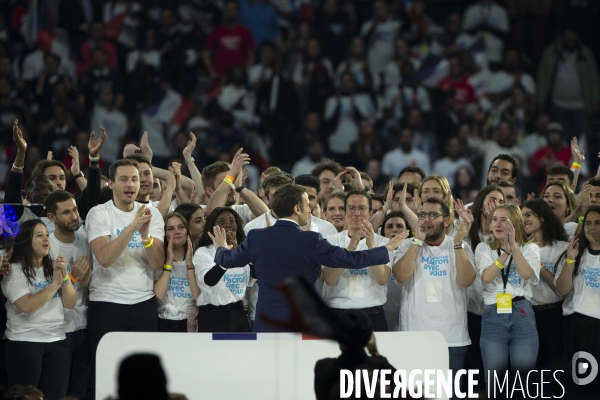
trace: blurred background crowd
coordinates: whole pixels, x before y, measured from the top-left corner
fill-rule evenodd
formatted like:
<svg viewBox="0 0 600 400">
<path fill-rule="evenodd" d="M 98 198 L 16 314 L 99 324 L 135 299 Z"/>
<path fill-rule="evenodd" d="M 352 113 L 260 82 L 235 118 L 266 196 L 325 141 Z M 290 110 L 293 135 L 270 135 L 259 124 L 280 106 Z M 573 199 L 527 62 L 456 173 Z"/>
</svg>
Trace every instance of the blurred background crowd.
<svg viewBox="0 0 600 400">
<path fill-rule="evenodd" d="M 274 164 L 296 176 L 308 172 L 327 157 L 367 172 L 373 178 L 375 192 L 409 164 L 446 177 L 460 198 L 469 202 L 485 183 L 485 169 L 498 153 L 509 153 L 521 163 L 517 183 L 523 194 L 545 182 L 547 168 L 556 163 L 570 164 L 570 138 L 577 137 L 587 156 L 582 175 L 596 175 L 599 149 L 600 83 L 596 61 L 600 55 L 600 0 L 238 0 L 116 0 L 0 0 L 0 192 L 15 154 L 10 130 L 16 118 L 29 145 L 25 167 L 25 175 L 50 151 L 69 168 L 72 160 L 67 147 L 76 145 L 82 168 L 87 165 L 88 133 L 104 125 L 109 138 L 101 153 L 103 170 L 119 158 L 126 143 L 138 143 L 142 132 L 148 131 L 156 166 L 165 167 L 172 161 L 182 162 L 182 151 L 192 130 L 199 139 L 194 157 L 199 169 L 218 160 L 229 161 L 241 146 L 252 156 L 248 186 L 256 191 L 261 171 Z"/>
</svg>

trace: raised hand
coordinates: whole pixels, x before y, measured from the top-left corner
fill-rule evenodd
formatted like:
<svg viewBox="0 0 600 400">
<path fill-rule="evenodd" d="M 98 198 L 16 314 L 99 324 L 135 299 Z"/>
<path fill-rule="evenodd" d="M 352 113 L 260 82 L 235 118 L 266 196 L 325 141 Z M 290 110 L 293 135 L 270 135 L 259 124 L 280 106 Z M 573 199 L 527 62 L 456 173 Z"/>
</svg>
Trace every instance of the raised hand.
<svg viewBox="0 0 600 400">
<path fill-rule="evenodd" d="M 566 257 L 567 258 L 573 260 L 577 257 L 579 250 L 579 243 L 578 238 L 574 236 L 575 237 L 572 237 L 567 248 Z"/>
<path fill-rule="evenodd" d="M 79 153 L 76 147 L 71 145 L 68 149 L 68 153 L 72 158 L 72 164 L 70 169 L 73 176 L 77 176 L 80 172 Z"/>
<path fill-rule="evenodd" d="M 390 240 L 385 246 L 390 252 L 395 250 L 402 242 L 406 237 L 408 234 L 408 230 L 406 234 L 407 235 L 397 235 L 391 239 Z"/>
<path fill-rule="evenodd" d="M 352 167 L 346 167 L 347 176 L 353 188 L 360 190 L 364 190 L 365 188 L 363 181 L 362 183 L 362 178 L 360 174 L 356 168 Z"/>
<path fill-rule="evenodd" d="M 90 261 L 88 257 L 83 255 L 78 258 L 75 263 L 73 257 L 70 258 L 69 264 L 71 267 L 71 272 L 73 276 L 76 280 L 80 280 L 87 274 L 90 269 Z"/>
<path fill-rule="evenodd" d="M 573 159 L 573 162 L 577 163 L 581 165 L 585 160 L 585 150 L 579 150 L 577 137 L 573 137 L 571 141 L 571 151 Z"/>
<path fill-rule="evenodd" d="M 375 235 L 374 230 L 372 224 L 368 221 L 363 221 L 362 228 L 366 241 L 367 246 L 370 250 L 371 249 L 375 247 Z"/>
<path fill-rule="evenodd" d="M 460 199 L 456 199 L 454 202 L 454 206 L 455 210 L 462 219 L 464 222 L 468 223 L 469 227 L 473 224 L 474 220 L 474 218 L 470 209 L 465 209 L 463 201 Z"/>
<path fill-rule="evenodd" d="M 535 193 L 531 192 L 533 193 L 529 193 L 527 196 L 527 200 L 531 200 L 535 199 L 536 196 Z"/>
<path fill-rule="evenodd" d="M 503 221 L 503 224 L 506 231 L 506 236 L 508 240 L 508 243 L 512 251 L 514 247 L 518 245 L 516 241 L 516 236 L 515 229 L 511 221 L 507 219 L 507 220 Z"/>
<path fill-rule="evenodd" d="M 250 160 L 249 154 L 243 153 L 243 148 L 240 148 L 236 153 L 232 161 L 231 166 L 230 175 L 236 178 L 242 170 L 243 166 L 249 164 Z"/>
<path fill-rule="evenodd" d="M 190 133 L 190 141 L 189 139 L 186 146 L 183 150 L 183 155 L 186 160 L 192 157 L 192 154 L 195 148 L 197 139 L 195 135 L 191 132 Z"/>
<path fill-rule="evenodd" d="M 192 243 L 190 238 L 188 234 L 187 241 L 187 248 L 185 256 L 186 265 L 193 265 L 193 257 L 194 251 Z"/>
<path fill-rule="evenodd" d="M 27 143 L 23 137 L 22 131 L 19 129 L 18 125 L 18 121 L 19 120 L 15 119 L 13 127 L 13 140 L 15 143 L 19 151 L 24 153 L 26 151 L 27 147 Z"/>
<path fill-rule="evenodd" d="M 55 261 L 53 275 L 53 284 L 59 287 L 62 283 L 63 278 L 68 275 L 67 270 L 67 266 L 65 256 L 59 255 Z"/>
<path fill-rule="evenodd" d="M 124 147 L 123 156 L 124 158 L 137 152 L 138 151 L 140 151 L 140 148 L 133 144 L 128 144 Z M 94 134 L 93 131 L 92 134 Z"/>
<path fill-rule="evenodd" d="M 231 250 L 233 246 L 227 244 L 227 238 L 225 230 L 221 228 L 217 225 L 213 226 L 214 235 L 209 231 L 207 232 L 209 236 L 213 242 L 214 247 L 217 249 L 220 247 L 224 247 L 229 250 Z"/>
<path fill-rule="evenodd" d="M 148 132 L 144 130 L 140 143 L 140 148 L 143 154 L 151 160 L 152 160 L 153 154 L 153 153 L 148 141 Z"/>
<path fill-rule="evenodd" d="M 348 172 L 349 171 L 345 170 L 341 172 L 334 178 L 333 183 L 333 185 L 335 190 L 343 191 L 344 189 L 342 181 L 347 176 Z"/>
<path fill-rule="evenodd" d="M 350 251 L 355 251 L 360 241 L 365 234 L 364 229 L 362 226 L 361 228 L 354 233 L 355 234 L 351 236 L 350 245 L 346 248 Z"/>
<path fill-rule="evenodd" d="M 165 262 L 167 265 L 172 265 L 174 261 L 173 242 L 173 240 L 169 240 L 168 243 L 166 251 L 166 255 Z"/>
<path fill-rule="evenodd" d="M 149 224 L 152 218 L 152 214 L 149 208 L 146 208 L 146 206 L 141 206 L 136 213 L 130 225 L 134 230 L 139 231 L 142 238 L 144 240 L 148 238 L 148 232 Z"/>
<path fill-rule="evenodd" d="M 383 210 L 387 212 L 387 211 L 391 209 L 393 202 L 394 194 L 395 194 L 393 190 L 393 182 L 389 180 L 388 186 L 388 190 L 386 196 L 386 200 L 384 206 L 381 208 L 386 208 Z"/>
<path fill-rule="evenodd" d="M 471 224 L 465 221 L 463 221 L 457 220 L 455 223 L 456 235 L 454 239 L 454 243 L 455 245 L 459 245 L 462 243 L 469 231 Z"/>
<path fill-rule="evenodd" d="M 422 205 L 422 200 L 419 194 L 418 188 L 413 191 L 414 207 L 414 213 L 416 214 L 420 212 Z"/>
<path fill-rule="evenodd" d="M 426 220 L 419 220 L 417 229 L 414 233 L 414 237 L 419 240 L 424 241 L 426 238 L 426 228 L 424 227 L 425 221 Z"/>
<path fill-rule="evenodd" d="M 176 162 L 172 162 L 172 168 L 174 172 L 176 180 L 176 185 L 175 190 L 178 192 L 182 190 L 181 177 L 181 164 Z"/>
<path fill-rule="evenodd" d="M 234 248 L 238 246 L 236 233 L 237 232 L 229 230 L 231 231 L 226 231 L 226 234 L 227 242 L 231 244 L 232 248 Z"/>
<path fill-rule="evenodd" d="M 46 160 L 53 160 L 53 153 L 52 151 L 48 151 L 47 153 L 47 157 Z"/>
<path fill-rule="evenodd" d="M 89 141 L 88 142 L 88 149 L 90 157 L 97 157 L 99 153 L 104 145 L 106 140 L 106 133 L 105 129 L 101 125 L 100 129 L 101 133 L 99 138 L 95 141 L 95 132 L 91 132 Z"/>
</svg>

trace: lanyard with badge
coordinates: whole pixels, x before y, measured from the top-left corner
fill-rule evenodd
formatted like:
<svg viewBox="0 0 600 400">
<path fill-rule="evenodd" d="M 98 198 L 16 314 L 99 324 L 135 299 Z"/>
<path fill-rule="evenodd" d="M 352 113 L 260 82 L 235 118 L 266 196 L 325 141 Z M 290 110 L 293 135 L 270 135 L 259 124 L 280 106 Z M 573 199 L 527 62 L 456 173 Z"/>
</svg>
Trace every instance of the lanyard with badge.
<svg viewBox="0 0 600 400">
<path fill-rule="evenodd" d="M 512 293 L 506 293 L 506 289 L 509 277 L 511 264 L 512 264 L 512 254 L 508 259 L 508 261 L 505 268 L 501 269 L 501 273 L 503 282 L 503 293 L 499 293 L 496 295 L 497 313 L 512 313 Z M 500 250 L 498 250 L 498 255 L 501 256 Z"/>
</svg>

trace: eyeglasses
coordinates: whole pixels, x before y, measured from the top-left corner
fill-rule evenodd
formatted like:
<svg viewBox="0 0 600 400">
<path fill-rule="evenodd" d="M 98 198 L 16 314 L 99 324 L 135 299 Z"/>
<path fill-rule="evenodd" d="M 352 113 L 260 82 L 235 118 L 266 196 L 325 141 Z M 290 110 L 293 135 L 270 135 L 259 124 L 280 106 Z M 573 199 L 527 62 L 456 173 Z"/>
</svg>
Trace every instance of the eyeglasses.
<svg viewBox="0 0 600 400">
<path fill-rule="evenodd" d="M 437 218 L 439 217 L 437 216 L 442 216 L 442 214 L 434 212 L 427 213 L 423 212 L 419 213 L 418 212 L 417 216 L 419 219 L 420 220 L 424 220 L 428 218 L 429 220 L 433 220 Z"/>
<path fill-rule="evenodd" d="M 364 212 L 368 211 L 368 207 L 366 206 L 355 206 L 351 205 L 346 208 L 350 213 L 351 213 L 357 210 L 360 212 Z"/>
</svg>

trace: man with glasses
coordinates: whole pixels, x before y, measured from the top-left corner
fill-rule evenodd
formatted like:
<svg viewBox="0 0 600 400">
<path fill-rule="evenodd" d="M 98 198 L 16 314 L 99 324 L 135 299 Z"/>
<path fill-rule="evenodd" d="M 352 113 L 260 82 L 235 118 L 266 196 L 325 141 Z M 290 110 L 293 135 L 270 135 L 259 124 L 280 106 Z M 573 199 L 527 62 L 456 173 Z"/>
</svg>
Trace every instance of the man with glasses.
<svg viewBox="0 0 600 400">
<path fill-rule="evenodd" d="M 468 222 L 458 221 L 456 227 L 457 234 L 454 238 L 447 236 L 444 231 L 450 223 L 450 210 L 442 200 L 431 197 L 426 200 L 417 216 L 419 220 L 419 227 L 411 240 L 405 240 L 399 247 L 392 261 L 393 265 L 392 274 L 403 287 L 401 302 L 399 331 L 437 331 L 443 334 L 449 346 L 450 369 L 455 371 L 463 368 L 465 357 L 470 340 L 467 328 L 467 289 L 476 279 L 473 251 L 463 241 L 469 229 Z"/>
<path fill-rule="evenodd" d="M 359 309 L 367 314 L 375 331 L 387 331 L 388 327 L 383 310 L 383 305 L 387 299 L 387 282 L 391 274 L 391 263 L 369 266 L 361 270 L 323 267 L 322 274 L 325 283 L 322 289 L 322 296 L 327 305 L 337 313 L 350 309 Z M 389 239 L 375 233 L 373 227 L 369 221 L 372 204 L 371 198 L 366 192 L 359 190 L 353 190 L 346 195 L 344 204 L 348 229 L 325 238 L 333 245 L 345 248 L 350 251 L 365 250 L 387 245 Z M 351 244 L 351 239 L 357 235 L 360 239 L 356 245 Z"/>
</svg>

